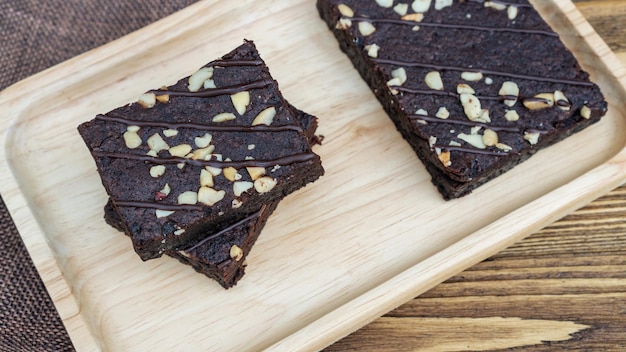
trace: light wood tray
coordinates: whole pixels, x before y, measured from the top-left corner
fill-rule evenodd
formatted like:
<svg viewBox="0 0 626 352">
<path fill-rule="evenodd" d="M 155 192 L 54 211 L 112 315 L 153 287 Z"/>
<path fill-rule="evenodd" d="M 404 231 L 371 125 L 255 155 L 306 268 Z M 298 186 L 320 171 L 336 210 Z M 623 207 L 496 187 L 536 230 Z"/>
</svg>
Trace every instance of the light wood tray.
<svg viewBox="0 0 626 352">
<path fill-rule="evenodd" d="M 534 2 L 602 88 L 610 104 L 610 112 L 602 122 L 545 151 L 463 199 L 444 202 L 430 182 L 424 168 L 393 126 L 316 13 L 313 1 L 203 1 L 157 23 L 12 86 L 0 95 L 0 141 L 4 147 L 0 160 L 0 191 L 78 350 L 134 351 L 139 350 L 255 350 L 271 347 L 288 351 L 320 349 L 466 268 L 490 256 L 626 181 L 626 71 L 569 0 L 543 0 Z M 107 199 L 92 160 L 75 127 L 97 114 L 131 101 L 149 88 L 171 83 L 241 43 L 244 38 L 254 40 L 287 98 L 296 106 L 318 116 L 325 144 L 317 148 L 328 173 L 321 180 L 288 197 L 278 208 L 249 257 L 247 275 L 234 289 L 226 290 L 169 257 L 141 263 L 127 238 L 104 224 L 102 208 Z"/>
</svg>

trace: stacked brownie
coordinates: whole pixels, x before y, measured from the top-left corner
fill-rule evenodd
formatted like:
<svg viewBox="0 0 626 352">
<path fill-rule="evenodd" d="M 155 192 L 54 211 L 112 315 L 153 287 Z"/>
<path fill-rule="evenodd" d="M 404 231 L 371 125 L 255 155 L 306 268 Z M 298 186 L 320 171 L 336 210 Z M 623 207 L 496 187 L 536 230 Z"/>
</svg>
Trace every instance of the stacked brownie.
<svg viewBox="0 0 626 352">
<path fill-rule="evenodd" d="M 129 235 L 135 250 L 143 260 L 158 258 L 164 253 L 192 266 L 198 271 L 216 280 L 225 288 L 233 286 L 243 276 L 245 259 L 270 215 L 284 197 L 314 181 L 324 173 L 320 159 L 310 148 L 319 141 L 315 135 L 316 118 L 294 108 L 283 97 L 252 42 L 246 41 L 243 45 L 172 85 L 149 91 L 133 103 L 113 110 L 79 126 L 79 130 L 94 159 L 103 184 L 110 199 L 104 210 L 106 222 Z"/>
<path fill-rule="evenodd" d="M 359 73 L 368 84 L 402 135 L 407 140 L 432 176 L 432 180 L 446 200 L 464 196 L 477 187 L 505 172 L 537 152 L 598 121 L 606 113 L 607 105 L 599 88 L 593 83 L 558 37 L 526 0 L 489 1 L 479 0 L 422 0 L 406 1 L 380 0 L 317 0 L 318 10 Z"/>
</svg>

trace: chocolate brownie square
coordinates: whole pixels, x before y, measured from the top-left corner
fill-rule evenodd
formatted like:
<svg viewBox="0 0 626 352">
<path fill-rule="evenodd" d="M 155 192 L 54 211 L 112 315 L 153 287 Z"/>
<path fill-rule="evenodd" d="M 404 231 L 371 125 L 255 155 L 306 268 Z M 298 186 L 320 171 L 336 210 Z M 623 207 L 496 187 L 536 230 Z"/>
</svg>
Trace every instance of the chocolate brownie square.
<svg viewBox="0 0 626 352">
<path fill-rule="evenodd" d="M 320 15 L 335 35 L 340 45 L 403 136 L 413 148 L 432 176 L 432 180 L 446 200 L 466 195 L 479 186 L 512 168 L 537 152 L 600 120 L 607 110 L 607 104 L 598 86 L 591 82 L 571 53 L 528 1 L 438 0 L 419 0 L 410 2 L 346 0 L 317 0 Z"/>
<path fill-rule="evenodd" d="M 318 178 L 324 173 L 319 156 L 311 150 L 306 132 L 298 120 L 298 113 L 284 99 L 252 41 L 245 41 L 243 45 L 220 58 L 207 64 L 171 86 L 151 90 L 140 96 L 137 101 L 110 111 L 80 125 L 78 129 L 94 159 L 104 187 L 121 219 L 124 228 L 131 238 L 135 250 L 143 260 L 159 257 L 166 251 L 181 248 L 191 243 L 198 243 L 213 229 L 225 227 L 242 220 L 266 205 L 270 205 Z"/>
</svg>

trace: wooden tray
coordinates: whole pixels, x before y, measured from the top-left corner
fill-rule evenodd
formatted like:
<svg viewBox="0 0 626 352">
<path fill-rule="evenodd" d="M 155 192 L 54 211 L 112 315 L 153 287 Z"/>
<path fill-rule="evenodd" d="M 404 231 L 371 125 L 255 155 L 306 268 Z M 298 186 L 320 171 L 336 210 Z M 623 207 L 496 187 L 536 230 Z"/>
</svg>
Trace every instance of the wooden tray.
<svg viewBox="0 0 626 352">
<path fill-rule="evenodd" d="M 0 94 L 0 141 L 4 147 L 0 160 L 0 191 L 78 350 L 254 350 L 269 348 L 294 351 L 320 349 L 466 268 L 490 256 L 626 181 L 626 71 L 569 0 L 533 1 L 604 90 L 611 107 L 604 121 L 539 154 L 464 199 L 444 203 L 430 182 L 424 168 L 394 128 L 318 16 L 313 1 L 246 1 L 203 1 L 146 28 L 16 84 Z M 76 131 L 76 125 L 112 108 L 131 101 L 147 89 L 169 83 L 240 44 L 243 38 L 254 39 L 287 98 L 295 105 L 320 117 L 320 132 L 327 137 L 319 148 L 328 175 L 283 201 L 249 257 L 247 274 L 238 286 L 228 291 L 168 257 L 141 263 L 127 238 L 104 224 L 101 210 L 107 199 L 92 161 Z"/>
</svg>

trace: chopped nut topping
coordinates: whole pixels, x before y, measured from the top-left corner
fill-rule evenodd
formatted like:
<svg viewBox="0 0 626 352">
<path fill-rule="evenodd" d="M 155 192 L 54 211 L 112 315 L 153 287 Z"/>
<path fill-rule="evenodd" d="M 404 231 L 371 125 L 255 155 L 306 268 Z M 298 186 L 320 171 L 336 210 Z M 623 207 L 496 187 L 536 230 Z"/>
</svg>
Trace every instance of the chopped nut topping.
<svg viewBox="0 0 626 352">
<path fill-rule="evenodd" d="M 537 110 L 547 108 L 554 106 L 554 93 L 541 93 L 536 95 L 532 98 L 527 98 L 523 100 L 523 105 L 530 110 Z"/>
<path fill-rule="evenodd" d="M 205 133 L 203 136 L 199 137 L 195 137 L 194 141 L 196 146 L 199 148 L 205 148 L 209 146 L 212 140 L 212 135 L 208 133 Z"/>
<path fill-rule="evenodd" d="M 421 109 L 421 108 L 416 111 L 416 115 L 428 116 L 428 112 L 424 109 Z"/>
<path fill-rule="evenodd" d="M 495 146 L 498 142 L 498 136 L 496 132 L 490 129 L 486 129 L 483 134 L 482 140 L 486 147 L 487 146 Z"/>
<path fill-rule="evenodd" d="M 276 186 L 277 182 L 277 180 L 271 177 L 267 176 L 263 176 L 254 181 L 254 186 L 255 190 L 259 193 L 266 193 L 270 191 Z"/>
<path fill-rule="evenodd" d="M 456 137 L 479 149 L 483 149 L 487 148 L 483 141 L 483 136 L 482 136 L 478 134 L 471 134 L 469 135 L 462 133 Z"/>
<path fill-rule="evenodd" d="M 375 0 L 378 5 L 384 8 L 389 8 L 393 6 L 393 0 Z"/>
<path fill-rule="evenodd" d="M 352 22 L 350 19 L 346 18 L 340 18 L 336 25 L 337 30 L 338 29 L 342 29 L 344 30 L 349 28 L 352 26 Z"/>
<path fill-rule="evenodd" d="M 504 104 L 510 107 L 513 107 L 517 101 L 517 99 L 519 96 L 519 89 L 518 85 L 514 82 L 510 81 L 504 81 L 498 94 L 505 97 Z M 516 99 L 511 99 L 514 97 Z"/>
<path fill-rule="evenodd" d="M 480 100 L 475 96 L 471 94 L 460 94 L 460 100 L 462 105 L 465 113 L 469 120 L 474 121 L 480 119 L 483 112 L 481 106 Z"/>
<path fill-rule="evenodd" d="M 401 19 L 407 21 L 420 22 L 423 20 L 424 16 L 422 13 L 413 13 L 411 14 L 407 14 L 402 16 Z"/>
<path fill-rule="evenodd" d="M 435 10 L 440 10 L 453 4 L 453 0 L 435 0 L 435 7 L 434 5 Z"/>
<path fill-rule="evenodd" d="M 144 93 L 138 98 L 137 103 L 144 108 L 151 108 L 155 106 L 156 102 L 156 95 L 153 93 Z"/>
<path fill-rule="evenodd" d="M 457 85 L 457 93 L 460 94 L 475 94 L 475 90 L 470 86 L 467 84 L 462 83 Z"/>
<path fill-rule="evenodd" d="M 370 44 L 372 45 L 367 45 L 363 48 L 367 51 L 369 57 L 377 58 L 380 47 L 379 46 L 375 44 Z"/>
<path fill-rule="evenodd" d="M 437 137 L 435 136 L 430 136 L 429 139 L 429 147 L 431 148 L 435 147 L 434 146 L 437 142 Z"/>
<path fill-rule="evenodd" d="M 250 93 L 247 91 L 242 91 L 244 92 L 239 92 L 231 95 L 231 100 L 235 108 L 239 115 L 244 115 L 250 102 Z"/>
<path fill-rule="evenodd" d="M 407 79 L 407 74 L 405 69 L 401 67 L 396 69 L 391 72 L 392 77 L 395 78 L 399 79 L 400 83 L 399 85 L 401 85 L 405 83 Z"/>
<path fill-rule="evenodd" d="M 486 77 L 484 81 L 485 83 L 485 84 L 489 85 L 493 84 L 493 80 L 492 78 Z"/>
<path fill-rule="evenodd" d="M 232 208 L 235 209 L 236 209 L 242 206 L 243 204 L 243 202 L 241 200 L 237 199 L 233 199 L 231 205 L 232 203 Z"/>
<path fill-rule="evenodd" d="M 170 99 L 170 98 L 169 94 L 159 94 L 161 95 L 156 95 L 156 101 L 160 102 L 161 103 L 168 103 Z"/>
<path fill-rule="evenodd" d="M 501 11 L 506 9 L 508 7 L 505 5 L 497 2 L 489 1 L 485 1 L 484 3 L 484 7 L 491 8 Z"/>
<path fill-rule="evenodd" d="M 196 92 L 200 90 L 203 86 L 206 81 L 212 78 L 213 74 L 213 67 L 203 67 L 191 75 L 188 80 L 188 90 L 191 92 Z"/>
<path fill-rule="evenodd" d="M 441 119 L 445 119 L 449 118 L 450 114 L 450 113 L 446 107 L 440 107 L 435 116 Z"/>
<path fill-rule="evenodd" d="M 483 74 L 480 72 L 462 72 L 461 77 L 463 79 L 467 81 L 478 81 L 482 79 L 483 78 Z"/>
<path fill-rule="evenodd" d="M 253 187 L 255 185 L 251 182 L 247 181 L 238 181 L 233 183 L 233 189 L 235 196 L 239 197 L 239 196 L 247 191 Z"/>
<path fill-rule="evenodd" d="M 348 17 L 354 17 L 354 11 L 348 6 L 344 4 L 339 4 L 337 8 L 341 14 L 342 15 Z"/>
<path fill-rule="evenodd" d="M 408 4 L 404 3 L 400 3 L 395 6 L 394 7 L 393 9 L 398 15 L 403 16 L 407 14 L 408 10 Z"/>
<path fill-rule="evenodd" d="M 414 0 L 412 4 L 411 3 L 411 7 L 415 12 L 422 13 L 427 12 L 429 9 L 431 4 L 431 0 Z"/>
<path fill-rule="evenodd" d="M 210 161 L 211 153 L 215 150 L 215 146 L 211 145 L 205 148 L 194 150 L 191 155 L 190 158 L 194 160 L 205 160 L 209 159 Z"/>
<path fill-rule="evenodd" d="M 214 189 L 209 187 L 204 186 L 199 189 L 197 196 L 197 200 L 201 203 L 211 206 L 222 200 L 225 196 L 226 192 L 222 190 L 218 191 Z"/>
<path fill-rule="evenodd" d="M 207 170 L 206 169 L 202 169 L 200 175 L 200 185 L 202 186 L 213 187 L 214 185 L 213 175 Z"/>
<path fill-rule="evenodd" d="M 213 79 L 209 79 L 205 81 L 203 85 L 204 89 L 213 89 L 217 88 Z"/>
<path fill-rule="evenodd" d="M 427 74 L 425 78 L 425 82 L 429 88 L 433 89 L 434 90 L 443 90 L 444 88 L 443 82 L 440 73 L 437 71 L 432 71 Z"/>
<path fill-rule="evenodd" d="M 186 232 L 186 230 L 184 229 L 179 229 L 173 232 L 175 233 L 172 233 L 176 236 L 179 236 Z"/>
<path fill-rule="evenodd" d="M 181 157 L 182 158 L 186 156 L 191 152 L 192 148 L 190 145 L 186 144 L 182 144 L 169 148 L 169 150 L 168 150 L 171 156 L 177 157 Z"/>
<path fill-rule="evenodd" d="M 157 178 L 165 174 L 166 168 L 164 165 L 156 165 L 152 167 L 151 166 L 150 173 L 151 177 L 156 178 Z"/>
<path fill-rule="evenodd" d="M 537 144 L 540 136 L 540 133 L 536 132 L 531 133 L 529 132 L 525 132 L 524 135 L 524 140 L 528 141 L 531 145 L 533 145 Z"/>
<path fill-rule="evenodd" d="M 512 150 L 513 148 L 510 146 L 502 143 L 498 143 L 494 146 L 499 149 L 503 151 L 508 152 Z"/>
<path fill-rule="evenodd" d="M 247 146 L 247 149 L 250 150 L 254 150 L 256 148 L 255 144 L 251 144 Z"/>
<path fill-rule="evenodd" d="M 222 172 L 222 170 L 223 169 L 214 167 L 206 166 L 205 168 L 211 175 L 216 176 L 220 175 Z"/>
<path fill-rule="evenodd" d="M 178 135 L 178 131 L 174 129 L 167 129 L 163 131 L 164 136 L 168 137 L 172 137 Z"/>
<path fill-rule="evenodd" d="M 506 120 L 511 122 L 518 121 L 520 117 L 517 111 L 513 110 L 507 110 L 504 117 L 505 117 Z"/>
<path fill-rule="evenodd" d="M 229 254 L 230 257 L 236 261 L 240 261 L 243 257 L 243 250 L 239 247 L 237 245 L 233 245 L 230 249 Z"/>
<path fill-rule="evenodd" d="M 391 79 L 387 82 L 387 86 L 391 87 L 396 86 L 401 86 L 402 84 L 401 79 L 396 77 Z"/>
<path fill-rule="evenodd" d="M 134 149 L 138 147 L 142 144 L 142 140 L 140 136 L 135 132 L 127 131 L 123 134 L 123 138 L 125 142 L 126 147 L 130 149 Z"/>
<path fill-rule="evenodd" d="M 246 167 L 246 169 L 252 180 L 255 180 L 265 175 L 266 173 L 266 169 L 262 167 Z"/>
<path fill-rule="evenodd" d="M 519 10 L 518 12 L 518 7 L 512 5 L 507 8 L 507 15 L 509 19 L 509 20 L 513 20 L 517 17 Z"/>
<path fill-rule="evenodd" d="M 580 111 L 580 115 L 584 118 L 587 119 L 591 118 L 591 114 L 592 112 L 590 108 L 585 105 L 585 106 L 582 107 Z"/>
<path fill-rule="evenodd" d="M 221 113 L 213 117 L 212 121 L 215 122 L 223 122 L 236 119 L 236 116 L 232 113 Z"/>
<path fill-rule="evenodd" d="M 168 150 L 170 147 L 157 132 L 147 139 L 147 144 L 149 148 L 157 153 L 161 151 L 162 150 Z"/>
<path fill-rule="evenodd" d="M 363 21 L 358 23 L 358 28 L 360 33 L 364 36 L 368 36 L 372 34 L 376 31 L 376 28 L 369 22 Z"/>
<path fill-rule="evenodd" d="M 170 211 L 158 209 L 156 209 L 155 212 L 157 218 L 161 218 L 170 216 L 170 215 L 174 214 L 174 211 Z"/>
<path fill-rule="evenodd" d="M 443 151 L 438 154 L 439 161 L 440 160 L 445 167 L 449 167 L 451 164 L 451 159 L 450 152 L 448 151 Z"/>
<path fill-rule="evenodd" d="M 193 205 L 197 203 L 198 199 L 198 193 L 196 192 L 191 191 L 187 191 L 182 193 L 178 196 L 178 204 L 186 204 Z"/>
<path fill-rule="evenodd" d="M 135 132 L 135 133 L 139 131 L 140 129 L 140 127 L 135 125 L 131 125 L 127 126 L 127 131 L 130 132 Z"/>
<path fill-rule="evenodd" d="M 236 171 L 238 170 L 232 167 L 228 167 L 224 169 L 223 168 L 224 177 L 230 181 L 233 182 L 238 180 L 242 178 L 242 176 Z"/>
<path fill-rule="evenodd" d="M 276 114 L 276 109 L 273 107 L 269 107 L 260 112 L 255 118 L 252 123 L 252 126 L 260 125 L 262 124 L 267 125 L 271 125 Z"/>
</svg>

